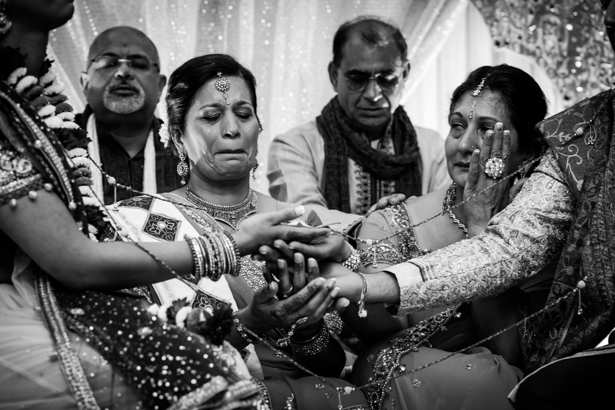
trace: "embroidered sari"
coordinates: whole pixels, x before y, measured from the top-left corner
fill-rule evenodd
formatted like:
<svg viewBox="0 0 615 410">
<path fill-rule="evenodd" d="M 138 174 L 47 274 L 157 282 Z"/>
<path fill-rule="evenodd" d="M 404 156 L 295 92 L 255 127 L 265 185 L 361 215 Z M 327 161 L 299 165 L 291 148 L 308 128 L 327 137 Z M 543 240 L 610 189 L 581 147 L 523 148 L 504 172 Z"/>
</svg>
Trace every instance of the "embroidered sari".
<svg viewBox="0 0 615 410">
<path fill-rule="evenodd" d="M 236 360 L 235 351 L 230 345 L 215 346 L 204 339 L 176 326 L 164 325 L 147 311 L 148 304 L 143 298 L 124 292 L 71 292 L 55 281 L 4 233 L 0 231 L 0 271 L 5 279 L 10 274 L 10 281 L 0 284 L 0 408 L 64 408 L 97 409 L 101 406 L 123 408 L 186 408 L 198 405 L 208 405 L 215 408 L 251 408 L 259 401 L 259 389 L 241 371 L 243 363 Z M 27 195 L 33 201 L 42 189 L 54 192 L 67 208 L 75 210 L 75 229 L 87 230 L 83 200 L 75 180 L 71 180 L 67 154 L 55 133 L 48 128 L 28 102 L 4 81 L 0 82 L 0 205 L 20 208 L 16 200 Z M 49 237 L 40 240 L 54 240 L 54 232 L 49 232 Z"/>
<path fill-rule="evenodd" d="M 554 271 L 552 266 L 500 296 L 465 303 L 455 306 L 432 309 L 407 316 L 409 328 L 387 337 L 373 345 L 356 360 L 353 374 L 358 384 L 364 384 L 370 379 L 376 383 L 365 390 L 371 408 L 434 409 L 472 409 L 477 408 L 502 409 L 511 408 L 506 396 L 524 374 L 519 368 L 520 350 L 517 334 L 513 329 L 486 344 L 463 351 L 469 346 L 509 326 L 544 303 Z M 427 254 L 429 250 L 422 249 L 406 205 L 400 204 L 375 213 L 361 227 L 358 237 L 374 239 L 389 238 L 369 248 L 365 246 L 361 256 L 363 268 L 382 269 L 382 265 L 394 265 Z M 439 360 L 443 360 L 414 373 L 404 373 Z M 453 356 L 450 352 L 464 351 Z"/>
<path fill-rule="evenodd" d="M 350 384 L 338 379 L 328 377 L 326 385 L 320 378 L 306 377 L 287 359 L 278 352 L 293 358 L 292 346 L 278 347 L 275 342 L 286 335 L 286 330 L 276 328 L 261 335 L 276 351 L 261 343 L 251 345 L 242 353 L 252 376 L 257 379 L 264 380 L 272 402 L 280 402 L 280 394 L 284 400 L 292 393 L 297 409 L 338 408 L 339 403 L 346 409 L 366 409 L 364 396 L 358 391 L 350 395 L 339 396 L 331 387 L 344 387 Z M 220 231 L 224 228 L 212 217 L 180 196 L 170 193 L 154 197 L 140 196 L 121 201 L 109 207 L 111 213 L 133 240 L 159 242 L 182 240 L 184 236 L 193 237 L 212 231 Z M 200 297 L 186 285 L 174 279 L 135 290 L 155 302 L 163 302 L 175 298 L 185 298 L 195 306 L 216 308 L 228 304 L 235 310 L 247 307 L 255 292 L 267 285 L 261 269 L 261 264 L 248 257 L 242 257 L 240 263 L 240 274 L 236 277 L 224 276 L 215 282 L 205 278 L 200 280 L 198 284 L 206 297 Z M 259 212 L 272 212 L 292 206 L 257 192 Z M 341 318 L 336 314 L 325 314 L 325 321 L 332 334 L 339 334 L 341 330 Z M 314 225 L 320 223 L 316 214 L 311 213 L 303 218 L 306 223 Z"/>
</svg>

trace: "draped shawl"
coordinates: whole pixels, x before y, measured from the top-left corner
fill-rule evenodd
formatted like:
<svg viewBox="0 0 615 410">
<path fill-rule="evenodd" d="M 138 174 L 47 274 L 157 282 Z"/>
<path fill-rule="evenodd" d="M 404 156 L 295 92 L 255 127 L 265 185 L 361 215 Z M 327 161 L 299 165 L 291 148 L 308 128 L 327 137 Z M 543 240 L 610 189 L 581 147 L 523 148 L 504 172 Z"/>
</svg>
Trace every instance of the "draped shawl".
<svg viewBox="0 0 615 410">
<path fill-rule="evenodd" d="M 613 139 L 615 112 L 613 92 L 607 91 L 577 104 L 563 112 L 542 122 L 539 126 L 549 145 L 555 151 L 559 165 L 576 200 L 575 216 L 563 250 L 547 303 L 557 300 L 576 286 L 582 278 L 586 285 L 578 295 L 570 295 L 527 323 L 526 340 L 523 344 L 526 371 L 530 372 L 553 360 L 595 347 L 615 326 L 615 145 Z M 575 132 L 581 126 L 586 130 L 581 137 L 575 137 Z M 593 124 L 586 124 L 595 116 Z"/>
<path fill-rule="evenodd" d="M 379 187 L 381 181 L 395 181 L 397 191 L 409 196 L 420 196 L 422 191 L 421 183 L 420 154 L 416 132 L 409 118 L 400 105 L 393 114 L 390 128 L 395 154 L 391 155 L 372 148 L 370 141 L 364 134 L 352 127 L 348 118 L 342 109 L 336 96 L 323 108 L 321 115 L 316 118 L 317 129 L 324 140 L 325 161 L 324 159 L 325 181 L 324 195 L 328 208 L 350 213 L 350 203 L 348 169 L 348 157 L 354 161 L 371 175 L 371 205 L 379 199 Z"/>
</svg>

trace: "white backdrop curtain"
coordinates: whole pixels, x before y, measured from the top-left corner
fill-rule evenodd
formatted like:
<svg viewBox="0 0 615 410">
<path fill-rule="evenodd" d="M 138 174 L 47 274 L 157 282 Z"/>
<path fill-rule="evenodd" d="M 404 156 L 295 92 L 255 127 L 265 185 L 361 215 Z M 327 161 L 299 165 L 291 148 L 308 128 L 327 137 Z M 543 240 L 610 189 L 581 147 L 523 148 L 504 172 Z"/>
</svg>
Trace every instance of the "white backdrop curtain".
<svg viewBox="0 0 615 410">
<path fill-rule="evenodd" d="M 67 25 L 53 32 L 50 38 L 50 56 L 57 61 L 56 68 L 77 111 L 81 111 L 86 103 L 79 85 L 79 74 L 85 69 L 88 46 L 98 34 L 109 27 L 120 25 L 133 26 L 145 32 L 159 48 L 162 73 L 170 75 L 172 71 L 189 58 L 206 53 L 229 53 L 254 72 L 258 83 L 258 111 L 265 129 L 259 140 L 259 166 L 253 188 L 267 193 L 266 164 L 268 146 L 274 136 L 315 117 L 334 94 L 327 75 L 327 66 L 332 56 L 332 38 L 339 24 L 360 15 L 378 15 L 397 24 L 407 38 L 412 69 L 403 97 L 403 102 L 414 124 L 436 129 L 445 137 L 448 131 L 446 120 L 450 96 L 469 71 L 479 66 L 506 63 L 517 66 L 532 74 L 543 88 L 551 103 L 551 112 L 556 112 L 562 107 L 561 98 L 544 72 L 531 60 L 507 50 L 496 50 L 486 25 L 475 6 L 466 0 L 136 0 L 84 0 L 75 2 L 75 15 Z M 164 106 L 162 100 L 157 113 L 165 119 Z"/>
</svg>

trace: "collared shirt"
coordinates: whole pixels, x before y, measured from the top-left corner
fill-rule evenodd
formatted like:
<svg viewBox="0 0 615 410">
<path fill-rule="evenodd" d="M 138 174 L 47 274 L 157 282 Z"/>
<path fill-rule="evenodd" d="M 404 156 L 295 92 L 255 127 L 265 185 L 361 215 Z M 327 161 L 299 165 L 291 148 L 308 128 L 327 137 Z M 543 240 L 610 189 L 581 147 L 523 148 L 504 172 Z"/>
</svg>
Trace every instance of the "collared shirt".
<svg viewBox="0 0 615 410">
<path fill-rule="evenodd" d="M 276 136 L 270 147 L 268 165 L 269 192 L 275 198 L 281 201 L 305 205 L 314 210 L 325 224 L 336 223 L 332 228 L 341 230 L 359 218 L 359 214 L 348 214 L 340 211 L 328 209 L 324 195 L 324 141 L 317 128 L 316 121 L 312 121 L 294 128 L 281 135 Z M 422 194 L 430 192 L 448 185 L 451 181 L 448 175 L 444 150 L 444 141 L 436 131 L 415 126 L 421 157 L 420 167 L 422 175 Z M 360 186 L 366 172 L 349 158 L 348 163 L 349 189 L 351 209 L 358 213 L 364 209 Z M 386 150 L 392 150 L 392 146 L 387 147 L 386 141 L 377 140 L 372 142 L 373 147 Z"/>
<path fill-rule="evenodd" d="M 124 148 L 104 128 L 100 122 L 96 121 L 98 135 L 101 165 L 104 171 L 115 178 L 118 183 L 129 186 L 138 191 L 143 191 L 143 186 L 145 155 L 145 145 L 134 157 L 130 157 Z M 170 148 L 165 148 L 158 135 L 157 130 L 154 134 L 154 146 L 156 154 L 156 183 L 158 193 L 170 192 L 181 187 L 181 179 L 176 171 L 178 161 Z M 103 177 L 104 202 L 106 206 L 116 201 L 114 187 L 108 184 L 107 180 Z M 118 187 L 117 192 L 117 201 L 132 197 L 138 194 Z M 78 123 L 84 128 L 92 111 L 86 108 L 85 112 L 77 116 Z"/>
</svg>

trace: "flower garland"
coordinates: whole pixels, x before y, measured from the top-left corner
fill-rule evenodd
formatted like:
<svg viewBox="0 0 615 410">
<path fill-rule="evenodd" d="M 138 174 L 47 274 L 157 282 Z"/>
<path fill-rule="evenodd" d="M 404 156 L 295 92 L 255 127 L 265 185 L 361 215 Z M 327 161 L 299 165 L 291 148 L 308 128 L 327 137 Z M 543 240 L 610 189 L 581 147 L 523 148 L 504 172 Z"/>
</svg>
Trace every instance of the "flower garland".
<svg viewBox="0 0 615 410">
<path fill-rule="evenodd" d="M 72 168 L 69 172 L 70 178 L 75 180 L 82 197 L 87 224 L 88 237 L 95 242 L 104 238 L 110 230 L 109 220 L 104 207 L 100 200 L 94 196 L 92 189 L 91 170 L 92 163 L 87 154 L 87 146 L 90 141 L 86 132 L 76 124 L 72 106 L 67 101 L 67 97 L 62 93 L 64 89 L 58 80 L 57 76 L 50 71 L 52 61 L 46 59 L 42 65 L 39 74 L 39 78 L 27 74 L 24 55 L 20 53 L 18 49 L 10 47 L 1 47 L 0 52 L 0 77 L 31 105 L 40 118 L 55 134 L 66 151 Z"/>
</svg>

